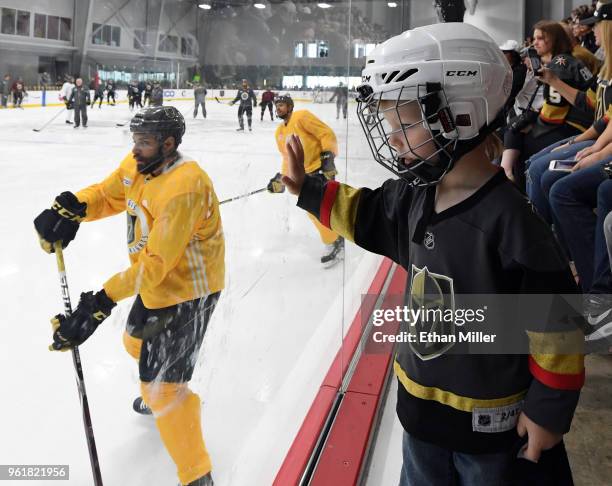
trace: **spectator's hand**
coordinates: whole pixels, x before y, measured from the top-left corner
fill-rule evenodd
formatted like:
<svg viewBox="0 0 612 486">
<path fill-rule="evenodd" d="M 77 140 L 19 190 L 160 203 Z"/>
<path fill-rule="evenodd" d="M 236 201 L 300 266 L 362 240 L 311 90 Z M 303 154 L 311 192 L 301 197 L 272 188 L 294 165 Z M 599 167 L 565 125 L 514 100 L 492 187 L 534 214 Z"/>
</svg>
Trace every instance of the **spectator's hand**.
<svg viewBox="0 0 612 486">
<path fill-rule="evenodd" d="M 513 174 L 513 168 L 512 164 L 505 162 L 502 161 L 501 166 L 504 169 L 506 176 L 510 181 L 515 182 L 515 178 Z"/>
<path fill-rule="evenodd" d="M 583 149 L 576 154 L 575 159 L 579 161 L 588 156 L 598 151 L 594 144 L 592 145 Z"/>
<path fill-rule="evenodd" d="M 528 416 L 521 412 L 518 420 L 517 427 L 517 433 L 523 438 L 527 433 L 528 439 L 526 446 L 522 449 L 523 457 L 528 460 L 537 463 L 540 458 L 541 452 L 550 449 L 559 443 L 564 438 L 562 434 L 555 433 L 548 430 L 532 421 Z"/>
<path fill-rule="evenodd" d="M 282 176 L 281 180 L 291 194 L 299 195 L 305 178 L 304 157 L 304 151 L 300 139 L 295 135 L 290 135 L 287 139 L 286 146 L 287 150 L 288 168 L 287 175 Z"/>
<path fill-rule="evenodd" d="M 545 67 L 542 67 L 539 72 L 539 75 L 536 76 L 537 79 L 542 82 L 549 85 L 559 80 L 558 76 L 554 74 L 551 70 Z"/>
<path fill-rule="evenodd" d="M 578 163 L 574 165 L 571 171 L 573 172 L 590 167 L 602 161 L 609 156 L 601 151 L 590 154 L 591 155 L 581 158 Z"/>
</svg>

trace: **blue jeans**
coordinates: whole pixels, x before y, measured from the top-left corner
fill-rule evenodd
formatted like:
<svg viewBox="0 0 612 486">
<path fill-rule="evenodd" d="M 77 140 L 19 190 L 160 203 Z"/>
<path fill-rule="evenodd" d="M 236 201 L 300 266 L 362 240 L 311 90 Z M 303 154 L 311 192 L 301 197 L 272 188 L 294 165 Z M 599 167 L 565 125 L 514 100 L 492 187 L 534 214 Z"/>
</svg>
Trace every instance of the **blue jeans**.
<svg viewBox="0 0 612 486">
<path fill-rule="evenodd" d="M 611 187 L 602 167 L 606 163 L 612 161 L 612 156 L 595 165 L 570 174 L 557 181 L 550 187 L 549 198 L 554 223 L 568 247 L 571 256 L 575 263 L 580 279 L 581 288 L 584 293 L 597 290 L 592 288 L 594 281 L 609 278 L 609 262 L 604 234 L 604 219 L 612 207 Z M 597 207 L 597 215 L 592 211 Z M 601 194 L 598 188 L 602 185 Z"/>
<path fill-rule="evenodd" d="M 549 171 L 549 165 L 552 160 L 564 160 L 573 159 L 579 151 L 595 143 L 595 140 L 576 143 L 563 149 L 552 152 L 553 149 L 567 142 L 569 138 L 560 141 L 531 156 L 526 163 L 527 168 L 526 177 L 526 192 L 533 205 L 541 216 L 550 224 L 552 224 L 552 217 L 548 200 L 548 192 L 546 189 L 554 182 L 567 174 L 563 172 Z M 547 187 L 543 187 L 542 182 L 542 178 L 546 174 L 547 178 Z"/>
<path fill-rule="evenodd" d="M 460 485 L 479 486 L 503 486 L 513 484 L 508 478 L 510 470 L 515 460 L 510 452 L 483 454 L 468 454 L 455 452 L 418 439 L 404 431 L 403 440 L 403 463 L 399 486 L 456 486 Z"/>
<path fill-rule="evenodd" d="M 572 474 L 563 442 L 542 453 L 539 462 L 535 464 L 523 459 L 516 459 L 518 448 L 499 453 L 477 454 L 459 453 L 419 440 L 404 431 L 403 440 L 403 463 L 399 486 L 567 486 L 573 486 Z M 517 442 L 517 447 L 525 443 L 526 438 Z"/>
</svg>

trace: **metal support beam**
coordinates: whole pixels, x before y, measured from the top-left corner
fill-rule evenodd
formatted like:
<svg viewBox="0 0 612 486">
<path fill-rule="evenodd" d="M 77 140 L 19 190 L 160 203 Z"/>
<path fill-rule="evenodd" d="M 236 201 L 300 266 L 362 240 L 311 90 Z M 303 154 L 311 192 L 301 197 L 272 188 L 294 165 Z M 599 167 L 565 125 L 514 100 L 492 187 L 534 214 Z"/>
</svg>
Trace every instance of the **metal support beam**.
<svg viewBox="0 0 612 486">
<path fill-rule="evenodd" d="M 93 0 L 74 0 L 73 31 L 73 44 L 76 49 L 73 55 L 72 70 L 74 74 L 86 75 L 85 71 L 86 65 L 85 61 L 87 52 L 88 40 L 88 30 L 90 30 L 92 10 L 93 10 Z"/>
</svg>

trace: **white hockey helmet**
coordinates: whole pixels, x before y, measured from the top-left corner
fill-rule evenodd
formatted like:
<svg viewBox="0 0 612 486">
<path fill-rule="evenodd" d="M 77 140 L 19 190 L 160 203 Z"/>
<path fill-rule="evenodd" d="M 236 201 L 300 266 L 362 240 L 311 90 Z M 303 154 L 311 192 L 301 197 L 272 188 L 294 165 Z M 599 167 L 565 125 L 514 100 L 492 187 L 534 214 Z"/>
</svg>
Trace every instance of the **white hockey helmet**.
<svg viewBox="0 0 612 486">
<path fill-rule="evenodd" d="M 362 84 L 359 88 L 358 114 L 376 160 L 396 174 L 406 179 L 414 185 L 430 185 L 438 183 L 458 159 L 481 142 L 493 129 L 512 88 L 512 70 L 505 57 L 491 37 L 476 27 L 463 23 L 440 23 L 409 30 L 378 45 L 367 58 L 362 74 Z M 396 110 L 409 103 L 418 103 L 422 113 L 421 123 L 431 132 L 431 137 L 438 149 L 436 153 L 426 159 L 419 158 L 411 149 L 410 159 L 418 161 L 408 167 L 403 162 L 403 155 L 388 144 L 390 133 L 382 115 L 391 109 Z M 381 100 L 396 102 L 390 108 L 381 109 Z"/>
</svg>

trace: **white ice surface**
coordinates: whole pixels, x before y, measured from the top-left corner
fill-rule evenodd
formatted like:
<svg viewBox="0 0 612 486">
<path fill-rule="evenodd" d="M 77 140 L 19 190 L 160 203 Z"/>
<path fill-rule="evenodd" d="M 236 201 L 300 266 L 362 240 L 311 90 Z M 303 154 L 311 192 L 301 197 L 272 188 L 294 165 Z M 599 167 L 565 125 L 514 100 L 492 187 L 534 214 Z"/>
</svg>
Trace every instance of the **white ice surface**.
<svg viewBox="0 0 612 486">
<path fill-rule="evenodd" d="M 324 249 L 312 224 L 291 196 L 262 193 L 221 207 L 226 243 L 226 288 L 209 326 L 191 387 L 201 396 L 204 434 L 213 463 L 216 486 L 270 485 L 338 348 L 344 333 L 381 259 L 348 243 L 345 263 L 324 271 L 318 261 Z M 49 353 L 50 317 L 63 310 L 54 257 L 41 252 L 31 221 L 63 190 L 75 191 L 110 174 L 131 147 L 128 129 L 114 126 L 131 118 L 126 105 L 90 110 L 89 129 L 75 129 L 65 124 L 63 114 L 41 133 L 33 133 L 60 108 L 0 109 L 0 234 L 3 240 L 0 255 L 0 464 L 69 464 L 71 480 L 41 484 L 90 485 L 92 480 L 70 353 Z M 122 347 L 121 337 L 132 300 L 121 302 L 112 315 L 80 350 L 103 478 L 105 486 L 168 486 L 177 484 L 175 469 L 161 442 L 152 419 L 134 414 L 130 405 L 139 392 L 137 365 Z M 212 179 L 220 200 L 263 187 L 281 166 L 273 135 L 277 122 L 259 120 L 259 109 L 255 111 L 253 133 L 236 133 L 236 108 L 208 101 L 209 119 L 191 120 L 191 102 L 174 103 L 187 115 L 187 131 L 181 151 L 198 159 Z M 82 291 L 98 290 L 107 278 L 128 266 L 124 216 L 82 225 L 76 240 L 64 251 L 73 307 Z M 357 186 L 376 187 L 388 174 L 373 162 L 355 116 L 348 122 L 335 120 L 335 105 L 296 105 L 311 110 L 334 128 L 340 143 L 339 178 Z"/>
</svg>

